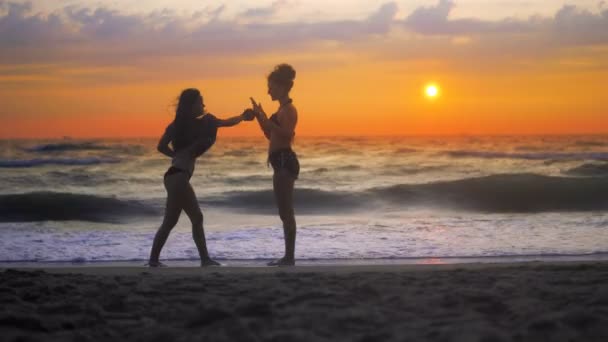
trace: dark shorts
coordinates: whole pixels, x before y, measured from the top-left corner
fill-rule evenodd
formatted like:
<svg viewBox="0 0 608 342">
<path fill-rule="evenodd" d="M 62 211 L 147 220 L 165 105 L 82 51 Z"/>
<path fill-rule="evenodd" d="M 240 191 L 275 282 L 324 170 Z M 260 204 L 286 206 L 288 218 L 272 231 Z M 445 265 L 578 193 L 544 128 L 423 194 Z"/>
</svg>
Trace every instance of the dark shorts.
<svg viewBox="0 0 608 342">
<path fill-rule="evenodd" d="M 283 169 L 285 169 L 294 176 L 295 179 L 297 179 L 299 175 L 300 167 L 299 162 L 297 156 L 293 150 L 286 148 L 288 149 L 281 149 L 274 151 L 269 154 L 268 161 L 273 168 L 275 173 Z"/>
</svg>

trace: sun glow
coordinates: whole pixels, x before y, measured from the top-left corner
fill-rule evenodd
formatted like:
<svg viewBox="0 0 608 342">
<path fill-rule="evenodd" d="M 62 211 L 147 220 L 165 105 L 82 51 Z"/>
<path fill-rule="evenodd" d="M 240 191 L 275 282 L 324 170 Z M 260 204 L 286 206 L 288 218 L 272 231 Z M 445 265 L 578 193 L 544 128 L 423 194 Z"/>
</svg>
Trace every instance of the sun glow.
<svg viewBox="0 0 608 342">
<path fill-rule="evenodd" d="M 432 84 L 425 86 L 425 94 L 427 97 L 432 99 L 437 97 L 439 94 L 439 87 L 436 85 Z"/>
</svg>

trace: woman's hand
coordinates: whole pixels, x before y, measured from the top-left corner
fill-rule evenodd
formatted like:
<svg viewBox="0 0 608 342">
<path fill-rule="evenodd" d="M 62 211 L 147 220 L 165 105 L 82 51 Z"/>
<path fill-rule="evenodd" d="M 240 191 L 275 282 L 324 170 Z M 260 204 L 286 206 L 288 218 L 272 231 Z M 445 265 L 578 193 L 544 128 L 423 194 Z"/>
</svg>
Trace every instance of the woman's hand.
<svg viewBox="0 0 608 342">
<path fill-rule="evenodd" d="M 244 121 L 250 121 L 254 120 L 256 116 L 256 112 L 252 109 L 248 108 L 241 114 L 241 118 L 242 117 Z"/>
<path fill-rule="evenodd" d="M 251 96 L 250 98 L 253 109 L 252 109 L 254 113 L 258 123 L 266 138 L 270 140 L 271 138 L 271 129 L 268 125 L 269 120 L 268 119 L 262 107 L 261 103 L 256 103 L 256 102 Z"/>
<path fill-rule="evenodd" d="M 251 96 L 250 99 L 252 103 L 253 109 L 257 116 L 258 116 L 261 114 L 263 114 L 265 117 L 265 113 L 262 107 L 261 103 L 256 103 L 256 102 Z"/>
</svg>

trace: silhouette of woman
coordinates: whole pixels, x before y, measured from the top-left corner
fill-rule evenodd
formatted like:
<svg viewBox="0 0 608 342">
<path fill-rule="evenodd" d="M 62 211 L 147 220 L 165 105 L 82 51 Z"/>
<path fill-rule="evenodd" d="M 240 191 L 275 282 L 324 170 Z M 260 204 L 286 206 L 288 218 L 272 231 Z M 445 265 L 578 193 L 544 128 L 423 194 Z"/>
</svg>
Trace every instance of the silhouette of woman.
<svg viewBox="0 0 608 342">
<path fill-rule="evenodd" d="M 289 96 L 290 91 L 293 86 L 296 73 L 292 66 L 284 63 L 276 66 L 267 78 L 268 88 L 268 93 L 273 101 L 279 101 L 280 106 L 277 112 L 268 118 L 261 105 L 252 98 L 251 99 L 258 123 L 265 136 L 269 140 L 268 161 L 272 166 L 274 171 L 273 178 L 273 188 L 278 211 L 283 224 L 285 247 L 285 255 L 281 258 L 267 264 L 271 266 L 295 266 L 295 255 L 296 223 L 293 205 L 294 184 L 299 174 L 300 165 L 296 153 L 291 149 L 298 117 L 298 113 Z"/>
<path fill-rule="evenodd" d="M 164 183 L 167 193 L 165 213 L 162 224 L 155 235 L 148 264 L 151 267 L 161 267 L 165 265 L 159 261 L 159 256 L 171 230 L 175 227 L 182 210 L 186 212 L 192 224 L 192 235 L 201 260 L 201 266 L 216 266 L 220 264 L 211 259 L 208 253 L 203 226 L 203 215 L 198 204 L 194 191 L 189 182 L 194 170 L 196 159 L 210 148 L 215 142 L 217 128 L 233 126 L 244 120 L 253 120 L 253 111 L 246 111 L 238 116 L 223 120 L 204 112 L 205 105 L 199 90 L 191 88 L 183 91 L 179 98 L 174 121 L 167 127 L 158 144 L 158 151 L 172 159 L 172 164 L 164 176 Z"/>
</svg>

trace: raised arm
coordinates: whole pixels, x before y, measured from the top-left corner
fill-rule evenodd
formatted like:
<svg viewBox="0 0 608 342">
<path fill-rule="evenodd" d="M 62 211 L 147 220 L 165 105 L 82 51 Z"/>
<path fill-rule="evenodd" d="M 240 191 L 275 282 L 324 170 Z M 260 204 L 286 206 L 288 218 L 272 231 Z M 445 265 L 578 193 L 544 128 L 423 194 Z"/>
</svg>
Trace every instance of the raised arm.
<svg viewBox="0 0 608 342">
<path fill-rule="evenodd" d="M 256 121 L 258 122 L 259 126 L 263 133 L 265 137 L 269 140 L 271 139 L 271 129 L 264 123 L 268 120 L 267 116 L 262 107 L 261 104 L 256 103 L 256 102 L 251 96 L 250 99 L 253 106 L 253 110 L 255 114 Z"/>
<path fill-rule="evenodd" d="M 171 148 L 169 145 L 173 138 L 173 124 L 170 124 L 166 129 L 164 133 L 161 137 L 159 141 L 157 146 L 157 150 L 168 157 L 173 158 L 175 154 L 175 153 Z"/>
<path fill-rule="evenodd" d="M 271 130 L 264 125 L 263 122 L 265 122 L 263 118 L 266 118 L 267 121 L 266 114 L 264 113 L 262 114 L 258 114 L 256 115 L 256 119 L 258 123 L 260 128 L 267 139 L 270 140 L 271 135 Z"/>
</svg>

